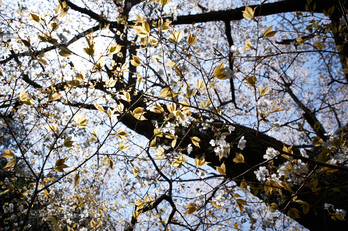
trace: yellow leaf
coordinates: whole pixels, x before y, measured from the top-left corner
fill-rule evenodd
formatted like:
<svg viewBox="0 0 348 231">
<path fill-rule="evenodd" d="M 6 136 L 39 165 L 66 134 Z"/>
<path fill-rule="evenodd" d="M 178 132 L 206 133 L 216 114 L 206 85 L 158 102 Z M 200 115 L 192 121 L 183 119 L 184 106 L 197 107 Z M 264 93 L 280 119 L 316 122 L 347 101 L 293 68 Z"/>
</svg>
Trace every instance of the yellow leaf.
<svg viewBox="0 0 348 231">
<path fill-rule="evenodd" d="M 162 96 L 166 95 L 169 90 L 169 87 L 165 88 L 163 88 L 160 93 L 161 96 L 162 94 Z"/>
<path fill-rule="evenodd" d="M 160 146 L 157 150 L 157 152 L 153 155 L 160 155 L 164 154 L 164 149 L 161 147 Z"/>
<path fill-rule="evenodd" d="M 98 111 L 105 112 L 104 108 L 101 106 L 96 102 L 95 104 L 94 102 L 94 106 Z"/>
<path fill-rule="evenodd" d="M 269 91 L 270 89 L 267 85 L 266 87 L 262 88 L 264 89 L 258 88 L 258 94 L 263 96 L 267 94 Z"/>
<path fill-rule="evenodd" d="M 247 38 L 245 41 L 245 49 L 244 47 L 245 50 L 254 49 L 254 48 L 251 43 Z"/>
<path fill-rule="evenodd" d="M 171 103 L 169 106 L 168 104 L 166 105 L 169 112 L 172 113 L 175 111 L 176 111 L 176 104 L 175 103 Z"/>
<path fill-rule="evenodd" d="M 250 7 L 246 6 L 244 11 L 242 11 L 243 13 L 243 17 L 247 19 L 253 19 L 254 17 L 254 10 Z"/>
<path fill-rule="evenodd" d="M 16 159 L 12 159 L 14 160 L 11 160 L 6 164 L 4 168 L 11 168 L 15 165 L 17 160 Z"/>
<path fill-rule="evenodd" d="M 88 122 L 86 119 L 86 114 L 80 115 L 82 114 L 77 114 L 79 115 L 75 115 L 75 120 L 79 125 L 80 128 L 85 128 L 87 126 Z"/>
<path fill-rule="evenodd" d="M 304 44 L 304 40 L 300 37 L 296 38 L 296 40 L 299 45 L 303 45 Z"/>
<path fill-rule="evenodd" d="M 271 113 L 275 113 L 280 111 L 284 111 L 283 110 L 282 108 L 276 108 L 278 109 L 273 109 L 275 110 L 271 111 Z"/>
<path fill-rule="evenodd" d="M 202 91 L 205 87 L 205 84 L 203 80 L 199 79 L 197 79 L 197 87 L 198 91 Z"/>
<path fill-rule="evenodd" d="M 59 127 L 58 126 L 58 125 L 52 123 L 45 126 L 45 128 L 49 131 L 57 131 Z"/>
<path fill-rule="evenodd" d="M 199 138 L 195 136 L 190 138 L 192 139 L 191 140 L 193 144 L 197 147 L 201 147 L 199 145 L 200 140 L 201 142 L 200 138 Z"/>
<path fill-rule="evenodd" d="M 241 204 L 242 205 L 247 205 L 247 202 L 245 200 L 241 199 L 237 199 L 237 203 Z"/>
<path fill-rule="evenodd" d="M 119 143 L 119 148 L 121 151 L 125 151 L 129 149 L 131 147 L 128 145 L 126 145 L 122 142 Z"/>
<path fill-rule="evenodd" d="M 75 87 L 79 86 L 81 84 L 80 80 L 76 79 L 75 79 L 71 81 L 70 80 L 70 84 Z"/>
<path fill-rule="evenodd" d="M 115 54 L 121 51 L 122 47 L 122 46 L 116 43 L 114 43 L 114 45 L 110 47 L 109 52 L 109 54 Z"/>
<path fill-rule="evenodd" d="M 238 163 L 245 163 L 244 156 L 240 153 L 236 153 L 236 156 L 233 160 L 233 162 Z"/>
<path fill-rule="evenodd" d="M 314 46 L 320 49 L 321 51 L 323 48 L 323 44 L 321 42 L 317 41 L 315 41 L 314 44 Z"/>
<path fill-rule="evenodd" d="M 246 79 L 247 84 L 249 84 L 249 85 L 254 87 L 255 86 L 257 82 L 257 78 L 254 76 L 250 76 L 246 77 Z"/>
<path fill-rule="evenodd" d="M 90 225 L 93 229 L 94 228 L 96 224 L 94 220 L 93 219 L 90 221 Z"/>
<path fill-rule="evenodd" d="M 225 73 L 226 69 L 224 66 L 224 63 L 219 64 L 214 70 L 214 73 L 213 73 L 215 77 L 221 80 L 225 80 L 229 78 Z"/>
<path fill-rule="evenodd" d="M 142 22 L 141 25 L 133 26 L 133 30 L 134 28 L 137 34 L 140 38 L 145 38 L 149 36 L 150 28 L 149 24 L 146 22 Z"/>
<path fill-rule="evenodd" d="M 216 201 L 212 201 L 211 204 L 215 207 L 219 209 L 222 209 L 222 207 L 218 205 L 217 205 Z"/>
<path fill-rule="evenodd" d="M 64 47 L 60 47 L 60 51 L 59 54 L 64 57 L 67 57 L 71 55 L 72 53 L 70 50 Z"/>
<path fill-rule="evenodd" d="M 283 147 L 283 151 L 287 153 L 293 154 L 292 147 L 293 146 L 288 147 L 288 148 L 284 145 Z"/>
<path fill-rule="evenodd" d="M 49 95 L 49 101 L 53 101 L 57 100 L 62 96 L 58 93 L 54 93 L 53 95 Z"/>
<path fill-rule="evenodd" d="M 80 181 L 80 177 L 79 173 L 75 175 L 74 180 L 74 187 L 76 187 Z"/>
<path fill-rule="evenodd" d="M 48 62 L 44 59 L 37 59 L 37 61 L 43 65 L 48 65 Z"/>
<path fill-rule="evenodd" d="M 226 173 L 226 168 L 224 163 L 219 167 L 220 166 L 216 166 L 216 169 L 220 174 L 225 175 Z"/>
<path fill-rule="evenodd" d="M 164 6 L 170 2 L 172 0 L 159 0 L 159 3 L 162 5 L 160 6 Z"/>
<path fill-rule="evenodd" d="M 272 193 L 273 189 L 271 185 L 271 181 L 269 180 L 265 182 L 264 189 L 268 196 L 269 195 Z"/>
<path fill-rule="evenodd" d="M 179 43 L 183 37 L 182 31 L 178 31 L 178 32 L 175 30 L 174 30 L 172 35 L 169 36 L 169 38 L 172 42 L 177 43 Z"/>
<path fill-rule="evenodd" d="M 206 162 L 205 159 L 205 157 L 198 158 L 198 155 L 195 159 L 195 164 L 197 168 L 205 165 L 210 163 L 211 162 Z"/>
<path fill-rule="evenodd" d="M 173 66 L 177 63 L 175 62 L 171 60 L 170 60 L 164 65 L 167 66 Z"/>
<path fill-rule="evenodd" d="M 35 21 L 38 22 L 40 22 L 41 19 L 40 16 L 36 15 L 37 14 L 30 13 L 31 18 Z"/>
<path fill-rule="evenodd" d="M 288 210 L 287 215 L 290 217 L 294 219 L 300 219 L 300 217 L 299 213 L 300 213 L 296 208 L 292 208 Z"/>
<path fill-rule="evenodd" d="M 288 191 L 292 192 L 292 191 L 291 187 L 285 182 L 283 180 L 280 184 L 282 187 Z"/>
<path fill-rule="evenodd" d="M 244 208 L 243 204 L 239 203 L 237 199 L 237 205 L 241 213 L 243 213 L 244 209 Z"/>
<path fill-rule="evenodd" d="M 143 116 L 144 112 L 144 108 L 140 107 L 137 108 L 133 110 L 134 115 L 134 119 L 135 118 L 139 120 L 148 120 Z"/>
<path fill-rule="evenodd" d="M 116 133 L 116 137 L 119 138 L 120 138 L 127 141 L 129 139 L 126 138 L 127 134 L 124 130 L 126 128 L 120 128 Z"/>
<path fill-rule="evenodd" d="M 270 207 L 270 211 L 273 212 L 274 212 L 278 209 L 278 205 L 277 204 L 273 202 Z"/>
<path fill-rule="evenodd" d="M 278 31 L 271 31 L 273 27 L 274 26 L 271 26 L 267 28 L 266 29 L 263 33 L 263 35 L 267 38 L 273 37 L 277 32 Z"/>
<path fill-rule="evenodd" d="M 141 65 L 141 61 L 140 60 L 137 56 L 133 56 L 133 60 L 132 58 L 131 63 L 133 66 L 137 66 Z"/>
<path fill-rule="evenodd" d="M 191 45 L 195 44 L 197 40 L 197 35 L 193 35 L 190 33 L 187 39 L 188 44 Z"/>
<path fill-rule="evenodd" d="M 2 156 L 2 157 L 11 159 L 14 158 L 14 152 L 10 149 L 6 149 L 8 150 L 4 150 Z"/>
<path fill-rule="evenodd" d="M 134 175 L 137 177 L 139 172 L 140 172 L 140 171 L 139 167 L 133 167 L 132 170 Z"/>
<path fill-rule="evenodd" d="M 114 166 L 114 161 L 113 160 L 109 158 L 108 161 L 110 168 L 113 168 Z"/>
<path fill-rule="evenodd" d="M 197 210 L 197 206 L 196 203 L 190 203 L 185 207 L 187 207 L 185 215 L 192 214 Z"/>
<path fill-rule="evenodd" d="M 267 27 L 263 33 L 264 36 L 268 33 L 272 31 L 273 26 L 274 25 L 268 27 L 268 29 Z"/>
<path fill-rule="evenodd" d="M 243 189 L 247 189 L 247 184 L 245 180 L 243 178 L 243 180 L 240 184 L 240 188 Z"/>
</svg>

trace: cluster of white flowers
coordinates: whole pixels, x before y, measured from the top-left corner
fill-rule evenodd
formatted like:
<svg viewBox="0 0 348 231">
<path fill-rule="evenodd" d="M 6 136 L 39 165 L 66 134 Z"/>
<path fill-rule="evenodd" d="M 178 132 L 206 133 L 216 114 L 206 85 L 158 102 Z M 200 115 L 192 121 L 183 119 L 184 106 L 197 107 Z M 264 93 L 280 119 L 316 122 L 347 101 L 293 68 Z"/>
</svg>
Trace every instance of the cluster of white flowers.
<svg viewBox="0 0 348 231">
<path fill-rule="evenodd" d="M 261 101 L 258 101 L 258 106 L 261 108 L 266 108 L 270 106 L 272 106 L 273 102 L 272 104 L 272 101 L 265 99 Z"/>
<path fill-rule="evenodd" d="M 215 120 L 212 118 L 208 120 L 207 121 L 202 123 L 201 126 L 202 124 L 202 128 L 199 129 L 201 133 L 202 132 L 205 130 L 206 130 L 211 126 L 210 123 L 211 123 Z"/>
<path fill-rule="evenodd" d="M 229 153 L 230 148 L 230 144 L 225 141 L 226 136 L 221 136 L 220 139 L 214 140 L 210 140 L 210 145 L 214 147 L 214 151 L 218 157 L 219 156 L 220 158 L 224 157 L 227 158 Z"/>
<path fill-rule="evenodd" d="M 295 160 L 290 163 L 289 161 L 285 162 L 277 171 L 280 179 L 280 177 L 282 177 L 286 178 L 286 180 L 289 184 L 290 185 L 297 185 L 302 183 L 305 179 L 305 177 L 309 170 L 308 171 L 307 165 L 299 159 L 297 160 Z M 291 168 L 288 167 L 291 166 Z"/>
<path fill-rule="evenodd" d="M 14 207 L 13 203 L 8 203 L 10 204 L 5 203 L 3 206 L 4 213 L 13 213 L 14 209 Z"/>
<path fill-rule="evenodd" d="M 165 125 L 159 128 L 159 131 L 164 133 L 168 133 L 175 134 L 175 125 L 176 127 L 175 123 L 167 122 Z"/>
<path fill-rule="evenodd" d="M 184 127 L 188 127 L 192 122 L 193 120 L 194 122 L 194 118 L 191 116 L 187 114 L 184 114 L 183 112 L 184 118 L 183 120 L 180 116 L 178 120 L 179 124 L 180 124 Z"/>
<path fill-rule="evenodd" d="M 254 171 L 254 173 L 256 176 L 257 180 L 263 183 L 264 182 L 265 182 L 268 177 L 269 173 L 268 169 L 264 166 L 260 166 L 258 170 Z"/>
<path fill-rule="evenodd" d="M 324 204 L 324 209 L 327 210 L 331 210 L 335 212 L 335 214 L 336 214 L 342 217 L 343 218 L 345 218 L 346 214 L 346 211 L 343 209 L 335 209 L 334 205 L 327 203 Z"/>
<path fill-rule="evenodd" d="M 335 165 L 345 163 L 346 166 L 348 166 L 348 148 L 345 146 L 340 146 L 338 150 L 334 144 L 336 143 L 335 140 L 339 140 L 340 138 L 340 137 L 334 134 L 328 133 L 330 134 L 324 134 L 330 138 L 328 139 L 322 143 L 322 146 L 326 147 L 327 149 L 332 150 L 334 149 L 338 151 L 337 152 L 335 155 L 331 156 L 330 155 L 330 159 L 327 163 Z"/>
<path fill-rule="evenodd" d="M 234 56 L 242 55 L 244 52 L 244 47 L 238 47 L 234 45 L 232 45 L 231 48 L 231 52 L 232 52 Z"/>
<path fill-rule="evenodd" d="M 307 175 L 309 171 L 307 165 L 299 159 L 295 160 L 290 160 L 285 162 L 278 168 L 277 172 L 270 174 L 269 170 L 264 166 L 260 166 L 258 170 L 254 171 L 257 179 L 262 183 L 268 180 L 272 180 L 280 183 L 281 179 L 285 179 L 289 185 L 294 185 L 301 184 L 305 180 L 305 176 Z M 270 160 L 280 154 L 274 149 L 269 147 L 266 151 L 266 154 L 262 157 L 266 160 Z M 300 151 L 302 156 L 307 157 L 307 155 L 304 149 Z"/>
<path fill-rule="evenodd" d="M 262 157 L 266 160 L 270 160 L 277 156 L 279 154 L 278 151 L 277 151 L 274 149 L 270 147 L 268 147 L 266 151 L 266 154 Z"/>
</svg>

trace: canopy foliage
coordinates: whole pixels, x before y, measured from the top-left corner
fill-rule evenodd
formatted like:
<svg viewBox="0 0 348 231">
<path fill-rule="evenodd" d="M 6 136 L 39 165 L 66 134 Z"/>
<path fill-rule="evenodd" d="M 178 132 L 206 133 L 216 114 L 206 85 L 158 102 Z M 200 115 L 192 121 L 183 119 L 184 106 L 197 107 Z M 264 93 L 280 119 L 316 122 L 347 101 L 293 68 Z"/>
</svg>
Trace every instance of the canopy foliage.
<svg viewBox="0 0 348 231">
<path fill-rule="evenodd" d="M 4 230 L 46 229 L 59 230 L 204 230 L 275 229 L 345 230 L 348 205 L 348 164 L 347 141 L 348 32 L 347 3 L 343 0 L 224 1 L 138 0 L 38 1 L 41 7 L 21 1 L 2 1 L 0 13 L 1 54 L 0 59 L 0 119 L 2 159 L 1 184 L 1 225 Z"/>
</svg>

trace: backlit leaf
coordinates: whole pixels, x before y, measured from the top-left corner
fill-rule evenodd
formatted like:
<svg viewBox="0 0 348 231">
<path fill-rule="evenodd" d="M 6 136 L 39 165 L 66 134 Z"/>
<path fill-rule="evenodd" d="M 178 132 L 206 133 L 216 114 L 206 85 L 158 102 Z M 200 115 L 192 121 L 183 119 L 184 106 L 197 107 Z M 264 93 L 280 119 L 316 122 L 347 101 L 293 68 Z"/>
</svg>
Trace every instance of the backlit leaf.
<svg viewBox="0 0 348 231">
<path fill-rule="evenodd" d="M 4 150 L 2 156 L 1 154 L 2 157 L 11 159 L 14 158 L 14 152 L 10 149 L 6 149 L 8 150 Z"/>
<path fill-rule="evenodd" d="M 17 160 L 15 159 L 11 160 L 3 167 L 6 168 L 11 168 L 16 164 Z"/>
<path fill-rule="evenodd" d="M 201 142 L 200 138 L 199 138 L 195 136 L 190 138 L 192 139 L 191 140 L 193 144 L 197 147 L 201 147 L 199 145 L 200 140 Z"/>
</svg>

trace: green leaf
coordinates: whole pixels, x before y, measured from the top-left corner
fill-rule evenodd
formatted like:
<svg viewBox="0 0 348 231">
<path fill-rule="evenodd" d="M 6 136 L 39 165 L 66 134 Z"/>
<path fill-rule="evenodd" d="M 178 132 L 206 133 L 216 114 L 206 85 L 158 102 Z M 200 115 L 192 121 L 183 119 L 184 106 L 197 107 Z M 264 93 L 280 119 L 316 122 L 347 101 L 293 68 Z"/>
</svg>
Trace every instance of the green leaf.
<svg viewBox="0 0 348 231">
<path fill-rule="evenodd" d="M 37 61 L 43 65 L 48 65 L 47 61 L 44 59 L 37 59 Z"/>
<path fill-rule="evenodd" d="M 64 140 L 64 145 L 65 147 L 69 147 L 69 148 L 73 146 L 74 141 L 71 141 L 72 137 L 69 137 Z"/>
<path fill-rule="evenodd" d="M 30 13 L 31 18 L 35 21 L 39 23 L 41 19 L 40 16 L 36 15 L 37 14 Z"/>
<path fill-rule="evenodd" d="M 273 202 L 270 207 L 270 211 L 272 212 L 276 212 L 274 211 L 278 210 L 278 205 L 277 204 Z"/>
<path fill-rule="evenodd" d="M 74 180 L 74 187 L 76 187 L 80 181 L 80 177 L 79 173 L 75 175 Z"/>
<path fill-rule="evenodd" d="M 288 210 L 287 215 L 290 217 L 294 219 L 300 219 L 300 217 L 299 213 L 300 213 L 296 208 L 292 208 Z"/>
<path fill-rule="evenodd" d="M 26 40 L 22 39 L 21 41 L 26 47 L 30 47 L 31 45 L 29 40 Z"/>
<path fill-rule="evenodd" d="M 59 54 L 64 57 L 67 57 L 71 55 L 72 53 L 69 49 L 62 47 L 60 47 L 60 51 Z"/>
</svg>

